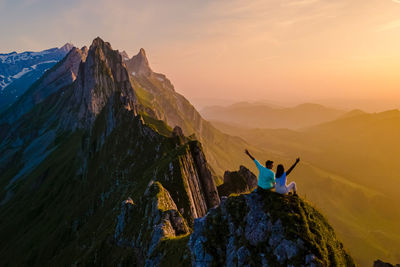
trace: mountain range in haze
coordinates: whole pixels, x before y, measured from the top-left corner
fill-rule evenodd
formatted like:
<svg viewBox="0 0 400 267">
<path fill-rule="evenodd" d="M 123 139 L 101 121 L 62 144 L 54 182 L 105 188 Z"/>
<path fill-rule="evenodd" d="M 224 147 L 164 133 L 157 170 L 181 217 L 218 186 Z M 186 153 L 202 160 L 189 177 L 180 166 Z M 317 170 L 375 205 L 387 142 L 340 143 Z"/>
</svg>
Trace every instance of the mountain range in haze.
<svg viewBox="0 0 400 267">
<path fill-rule="evenodd" d="M 307 127 L 338 118 L 346 113 L 344 111 L 326 107 L 321 105 L 308 103 L 295 106 L 290 108 L 267 104 L 259 103 L 252 104 L 247 102 L 239 102 L 226 107 L 220 106 L 209 106 L 201 110 L 201 113 L 204 118 L 210 121 L 216 121 L 227 122 L 241 127 L 252 128 L 286 128 L 295 129 Z"/>
<path fill-rule="evenodd" d="M 176 92 L 170 80 L 165 75 L 152 71 L 144 48 L 131 58 L 126 53 L 115 50 L 100 38 L 96 38 L 89 48 L 71 48 L 67 55 L 38 79 L 9 107 L 0 115 L 0 216 L 5 219 L 0 220 L 0 255 L 5 265 L 133 265 L 159 266 L 167 263 L 204 266 L 213 264 L 294 265 L 355 265 L 345 246 L 360 264 L 370 264 L 377 258 L 394 261 L 399 257 L 392 248 L 397 245 L 396 214 L 385 209 L 396 196 L 377 186 L 377 180 L 365 175 L 372 171 L 340 173 L 350 167 L 341 161 L 325 162 L 342 156 L 349 143 L 344 143 L 338 154 L 333 154 L 334 140 L 327 134 L 337 135 L 332 129 L 346 129 L 341 137 L 357 133 L 372 122 L 381 122 L 380 118 L 368 118 L 362 123 L 340 123 L 365 115 L 356 111 L 350 114 L 314 105 L 303 105 L 294 110 L 278 113 L 286 124 L 295 123 L 291 128 L 307 127 L 325 120 L 339 119 L 339 125 L 321 124 L 302 131 L 242 128 L 229 124 L 212 124 L 204 119 L 185 97 Z M 304 159 L 293 176 L 299 184 L 300 192 L 322 209 L 338 233 L 338 237 L 345 240 L 344 247 L 323 215 L 303 198 L 281 196 L 271 193 L 261 200 L 255 192 L 221 199 L 217 189 L 226 170 L 235 170 L 244 163 L 255 172 L 255 167 L 242 151 L 247 147 L 261 160 L 271 159 L 285 164 L 300 153 Z M 374 133 L 357 143 L 357 149 L 378 133 Z M 311 114 L 317 117 L 304 123 L 299 122 Z M 304 113 L 292 122 L 287 114 L 297 116 L 300 111 Z M 322 154 L 326 142 L 332 145 Z M 381 128 L 385 130 L 388 122 L 382 121 Z M 390 119 L 396 116 L 386 114 L 382 117 Z"/>
<path fill-rule="evenodd" d="M 374 257 L 381 257 L 393 262 L 399 262 L 400 233 L 397 226 L 400 219 L 400 209 L 393 203 L 399 203 L 400 199 L 397 191 L 400 170 L 398 162 L 398 156 L 400 152 L 400 146 L 398 139 L 400 132 L 400 110 L 393 110 L 377 113 L 369 113 L 357 110 L 343 114 L 339 118 L 297 130 L 291 129 L 245 128 L 229 122 L 213 122 L 214 126 L 226 133 L 240 137 L 258 148 L 279 153 L 283 163 L 290 164 L 286 159 L 301 156 L 303 165 L 299 166 L 293 177 L 309 198 L 325 211 L 341 237 L 350 247 L 359 264 L 367 266 Z"/>
</svg>

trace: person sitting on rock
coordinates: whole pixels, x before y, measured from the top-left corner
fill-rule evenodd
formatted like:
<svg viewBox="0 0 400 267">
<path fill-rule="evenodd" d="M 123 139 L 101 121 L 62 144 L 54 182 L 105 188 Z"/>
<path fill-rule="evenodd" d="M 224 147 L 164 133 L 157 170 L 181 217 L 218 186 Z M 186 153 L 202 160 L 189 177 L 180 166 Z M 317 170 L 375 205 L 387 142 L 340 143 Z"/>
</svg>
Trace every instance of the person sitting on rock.
<svg viewBox="0 0 400 267">
<path fill-rule="evenodd" d="M 265 167 L 260 164 L 249 152 L 246 148 L 245 152 L 255 163 L 259 172 L 257 192 L 262 192 L 273 189 L 275 185 L 275 174 L 272 170 L 273 166 L 273 161 L 269 160 L 266 161 L 265 166 Z"/>
<path fill-rule="evenodd" d="M 285 172 L 284 167 L 281 163 L 277 166 L 276 177 L 276 181 L 275 190 L 277 193 L 284 194 L 290 193 L 291 190 L 293 190 L 294 195 L 297 195 L 296 189 L 297 190 L 295 182 L 292 182 L 287 185 L 287 177 L 295 167 L 298 163 L 300 160 L 300 158 L 297 158 L 294 164 Z"/>
</svg>

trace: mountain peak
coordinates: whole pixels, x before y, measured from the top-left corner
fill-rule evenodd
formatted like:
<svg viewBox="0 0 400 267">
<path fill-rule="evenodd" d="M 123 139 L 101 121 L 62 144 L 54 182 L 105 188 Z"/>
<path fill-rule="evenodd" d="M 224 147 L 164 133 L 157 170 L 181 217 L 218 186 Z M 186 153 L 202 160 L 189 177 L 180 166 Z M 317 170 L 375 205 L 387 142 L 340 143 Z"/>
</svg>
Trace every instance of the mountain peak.
<svg viewBox="0 0 400 267">
<path fill-rule="evenodd" d="M 146 53 L 144 49 L 145 48 L 140 48 L 138 55 L 140 54 L 141 55 L 145 57 L 146 57 Z"/>
<path fill-rule="evenodd" d="M 91 46 L 90 46 L 89 50 L 93 50 L 97 48 L 98 47 L 103 48 L 101 49 L 109 48 L 107 49 L 112 49 L 111 44 L 109 42 L 105 42 L 104 40 L 99 37 L 96 37 L 92 42 Z"/>
<path fill-rule="evenodd" d="M 75 46 L 71 43 L 68 43 L 64 44 L 61 48 L 60 46 L 60 50 L 67 52 L 68 52 Z"/>
<path fill-rule="evenodd" d="M 125 61 L 129 71 L 134 75 L 138 75 L 149 76 L 153 73 L 150 67 L 149 62 L 147 58 L 145 50 L 141 48 L 138 53 L 138 54 L 134 56 L 129 60 Z"/>
<path fill-rule="evenodd" d="M 127 52 L 124 50 L 121 52 L 120 53 L 120 54 L 122 57 L 124 61 L 129 60 L 129 56 Z"/>
<path fill-rule="evenodd" d="M 129 79 L 129 75 L 121 55 L 117 50 L 113 50 L 110 43 L 103 41 L 100 37 L 96 37 L 93 41 L 89 49 L 86 59 L 80 67 L 77 77 L 77 82 L 74 86 L 74 92 L 72 97 L 67 104 L 79 111 L 75 117 L 82 123 L 77 125 L 84 128 L 89 127 L 93 123 L 95 118 L 105 106 L 111 105 L 118 99 L 124 107 L 129 110 L 134 109 L 136 102 L 136 96 Z"/>
</svg>

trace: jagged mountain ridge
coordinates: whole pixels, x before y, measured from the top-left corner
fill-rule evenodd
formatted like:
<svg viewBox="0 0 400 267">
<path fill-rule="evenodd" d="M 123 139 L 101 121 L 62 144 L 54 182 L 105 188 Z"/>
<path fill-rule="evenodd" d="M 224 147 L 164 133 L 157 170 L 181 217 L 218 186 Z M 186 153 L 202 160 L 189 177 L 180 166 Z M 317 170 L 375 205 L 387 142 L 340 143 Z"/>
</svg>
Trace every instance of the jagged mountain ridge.
<svg viewBox="0 0 400 267">
<path fill-rule="evenodd" d="M 0 215 L 7 219 L 0 222 L 1 235 L 7 243 L 0 243 L 0 254 L 4 264 L 25 265 L 69 265 L 74 264 L 93 265 L 140 265 L 144 264 L 157 265 L 173 252 L 171 247 L 176 237 L 182 246 L 175 247 L 184 253 L 189 231 L 196 218 L 204 216 L 209 209 L 219 204 L 218 193 L 200 143 L 192 138 L 185 137 L 178 126 L 173 131 L 162 121 L 157 120 L 157 111 L 142 103 L 140 84 L 129 76 L 121 55 L 98 37 L 93 42 L 86 57 L 82 57 L 76 77 L 70 84 L 58 89 L 13 122 L 8 124 L 6 133 L 1 140 L 0 148 L 2 173 L 0 177 L 1 193 Z M 39 155 L 43 156 L 42 160 L 33 160 Z M 122 211 L 119 205 L 123 202 Z"/>
<path fill-rule="evenodd" d="M 107 241 L 115 230 L 119 204 L 127 195 L 137 202 L 150 181 L 161 183 L 176 204 L 178 217 L 183 217 L 187 225 L 193 225 L 193 219 L 204 215 L 209 208 L 219 203 L 218 193 L 200 145 L 197 141 L 187 139 L 178 128 L 173 132 L 161 121 L 149 118 L 146 123 L 139 113 L 141 109 L 120 54 L 98 38 L 93 41 L 85 60 L 81 61 L 76 79 L 69 85 L 56 91 L 8 126 L 9 130 L 2 140 L 0 148 L 2 173 L 0 180 L 2 186 L 0 212 L 7 220 L 1 221 L 1 234 L 8 242 L 0 244 L 0 252 L 3 262 L 19 265 L 50 265 L 62 262 L 70 266 L 73 262 L 87 263 L 99 260 L 103 262 L 122 262 L 126 259 L 141 260 L 133 255 L 117 259 L 105 252 L 111 249 L 121 250 Z M 145 248 L 138 245 L 132 248 L 142 256 Z M 143 244 L 150 241 L 141 236 L 136 242 Z M 34 249 L 30 249 L 31 241 L 40 240 Z M 94 245 L 90 235 L 97 232 Z M 31 208 L 23 209 L 27 201 Z M 43 160 L 35 160 L 39 153 Z M 47 229 L 53 229 L 51 233 L 46 233 Z M 98 258 L 100 251 L 103 256 Z"/>
<path fill-rule="evenodd" d="M 247 159 L 243 151 L 243 147 L 247 146 L 258 155 L 266 152 L 250 145 L 240 138 L 225 134 L 215 128 L 212 124 L 205 120 L 187 99 L 176 91 L 170 80 L 163 74 L 152 71 L 144 49 L 141 49 L 138 54 L 125 61 L 131 77 L 132 83 L 136 89 L 139 101 L 146 109 L 143 111 L 150 116 L 165 121 L 168 125 L 173 126 L 177 125 L 182 128 L 185 135 L 194 135 L 203 145 L 205 153 L 215 175 L 218 183 L 222 182 L 224 172 L 228 169 L 234 169 Z M 267 154 L 274 154 L 269 151 Z"/>
<path fill-rule="evenodd" d="M 14 52 L 6 54 L 0 54 L 0 113 L 6 109 L 13 103 L 39 78 L 49 69 L 55 65 L 59 61 L 64 58 L 67 53 L 72 49 L 73 45 L 68 43 L 59 48 L 55 48 L 44 50 L 40 52 L 26 52 L 18 53 Z"/>
<path fill-rule="evenodd" d="M 308 103 L 303 104 L 292 107 L 276 107 L 268 104 L 240 102 L 227 106 L 211 106 L 203 108 L 200 112 L 207 120 L 212 121 L 228 123 L 247 128 L 270 128 L 277 129 L 281 128 L 298 129 L 311 126 L 336 119 L 345 114 L 345 111 L 327 107 L 318 104 Z"/>
</svg>

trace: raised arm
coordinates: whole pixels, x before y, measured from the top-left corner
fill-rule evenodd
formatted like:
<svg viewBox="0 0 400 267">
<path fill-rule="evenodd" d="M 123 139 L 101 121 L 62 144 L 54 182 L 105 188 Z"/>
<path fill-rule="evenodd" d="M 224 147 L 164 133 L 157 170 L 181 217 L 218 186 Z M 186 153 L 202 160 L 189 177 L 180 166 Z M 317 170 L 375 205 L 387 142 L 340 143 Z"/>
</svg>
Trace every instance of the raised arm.
<svg viewBox="0 0 400 267">
<path fill-rule="evenodd" d="M 290 174 L 292 170 L 293 170 L 300 160 L 300 158 L 297 158 L 295 162 L 286 172 L 286 176 Z"/>
<path fill-rule="evenodd" d="M 251 159 L 252 160 L 254 161 L 255 159 L 246 148 L 245 151 L 245 152 Z"/>
</svg>

